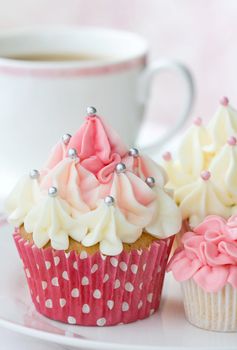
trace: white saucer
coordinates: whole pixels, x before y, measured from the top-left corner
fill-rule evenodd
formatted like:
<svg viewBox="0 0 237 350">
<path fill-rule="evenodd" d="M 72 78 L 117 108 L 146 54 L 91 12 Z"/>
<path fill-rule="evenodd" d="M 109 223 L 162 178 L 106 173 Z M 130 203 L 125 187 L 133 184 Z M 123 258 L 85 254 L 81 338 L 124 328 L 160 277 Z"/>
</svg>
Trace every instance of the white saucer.
<svg viewBox="0 0 237 350">
<path fill-rule="evenodd" d="M 70 326 L 50 320 L 40 315 L 35 311 L 30 299 L 20 261 L 17 254 L 11 235 L 11 231 L 10 226 L 6 225 L 0 228 L 0 299 L 0 325 L 17 332 L 37 338 L 79 349 L 114 350 L 151 350 L 155 349 L 159 350 L 163 349 L 167 350 L 190 349 L 223 349 L 236 349 L 237 339 L 236 333 L 218 333 L 201 330 L 190 325 L 185 319 L 178 284 L 169 276 L 166 278 L 162 304 L 158 313 L 156 313 L 148 319 L 131 324 L 100 328 L 92 327 Z"/>
</svg>

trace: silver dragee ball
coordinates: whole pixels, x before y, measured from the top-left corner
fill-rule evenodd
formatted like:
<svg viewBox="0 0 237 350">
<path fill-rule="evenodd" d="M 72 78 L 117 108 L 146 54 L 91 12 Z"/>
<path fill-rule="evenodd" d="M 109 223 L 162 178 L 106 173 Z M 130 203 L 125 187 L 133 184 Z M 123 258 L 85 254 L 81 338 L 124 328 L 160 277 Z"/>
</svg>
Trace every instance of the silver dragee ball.
<svg viewBox="0 0 237 350">
<path fill-rule="evenodd" d="M 134 148 L 130 148 L 129 151 L 129 155 L 134 157 L 138 157 L 139 155 L 139 153 L 138 149 L 133 147 Z"/>
<path fill-rule="evenodd" d="M 30 178 L 33 179 L 38 179 L 40 175 L 39 171 L 35 169 L 32 169 L 29 174 Z"/>
<path fill-rule="evenodd" d="M 154 177 L 147 177 L 145 181 L 148 186 L 152 188 L 153 187 L 155 186 L 155 181 Z"/>
<path fill-rule="evenodd" d="M 111 206 L 114 205 L 115 201 L 114 197 L 113 197 L 109 195 L 104 198 L 104 202 L 107 206 Z"/>
<path fill-rule="evenodd" d="M 50 197 L 54 197 L 57 196 L 58 191 L 56 187 L 53 186 L 48 189 L 48 194 Z"/>
<path fill-rule="evenodd" d="M 68 156 L 72 159 L 76 159 L 78 156 L 77 152 L 75 148 L 70 148 L 68 151 Z"/>
<path fill-rule="evenodd" d="M 66 134 L 63 135 L 62 138 L 63 143 L 66 145 L 68 144 L 71 138 L 71 135 L 66 133 Z"/>
<path fill-rule="evenodd" d="M 126 167 L 124 163 L 118 163 L 115 168 L 115 169 L 118 174 L 121 173 L 125 172 L 126 171 Z"/>
<path fill-rule="evenodd" d="M 88 107 L 87 106 L 86 112 L 87 110 L 87 115 L 90 116 L 95 116 L 97 112 L 96 108 L 92 106 Z"/>
</svg>

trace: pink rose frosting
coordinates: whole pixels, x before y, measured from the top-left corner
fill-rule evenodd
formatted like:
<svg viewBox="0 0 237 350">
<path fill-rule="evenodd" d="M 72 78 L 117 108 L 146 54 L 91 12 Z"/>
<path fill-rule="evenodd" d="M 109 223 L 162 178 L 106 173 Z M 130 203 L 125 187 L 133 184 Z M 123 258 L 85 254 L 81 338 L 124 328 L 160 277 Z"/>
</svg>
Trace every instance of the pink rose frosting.
<svg viewBox="0 0 237 350">
<path fill-rule="evenodd" d="M 227 283 L 231 284 L 233 288 L 237 288 L 237 215 L 233 216 L 226 220 L 219 216 L 213 215 L 209 216 L 191 232 L 186 232 L 182 238 L 182 247 L 178 248 L 168 264 L 167 270 L 172 271 L 176 280 L 181 282 L 191 278 L 203 289 L 208 292 L 217 292 L 224 287 Z"/>
</svg>

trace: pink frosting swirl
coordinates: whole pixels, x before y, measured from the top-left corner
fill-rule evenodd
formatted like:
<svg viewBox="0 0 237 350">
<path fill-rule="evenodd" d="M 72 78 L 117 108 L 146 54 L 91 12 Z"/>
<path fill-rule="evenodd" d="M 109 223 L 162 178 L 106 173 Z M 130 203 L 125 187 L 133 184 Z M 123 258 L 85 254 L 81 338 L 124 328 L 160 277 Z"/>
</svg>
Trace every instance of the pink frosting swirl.
<svg viewBox="0 0 237 350">
<path fill-rule="evenodd" d="M 168 264 L 167 270 L 172 271 L 176 280 L 181 282 L 191 278 L 203 289 L 208 292 L 217 292 L 223 288 L 227 283 L 231 284 L 233 288 L 237 288 L 237 215 L 230 217 L 228 221 L 219 216 L 213 215 L 209 216 L 191 232 L 186 232 L 182 238 L 182 247 L 178 248 Z"/>
<path fill-rule="evenodd" d="M 100 183 L 106 183 L 110 181 L 116 164 L 120 162 L 123 157 L 127 154 L 128 150 L 114 130 L 113 130 L 106 125 L 99 116 L 87 116 L 85 122 L 81 127 L 71 138 L 67 146 L 63 145 L 60 143 L 54 148 L 48 161 L 45 166 L 49 169 L 53 167 L 67 155 L 67 151 L 71 148 L 75 148 L 78 154 L 82 166 L 89 171 L 96 175 Z"/>
</svg>

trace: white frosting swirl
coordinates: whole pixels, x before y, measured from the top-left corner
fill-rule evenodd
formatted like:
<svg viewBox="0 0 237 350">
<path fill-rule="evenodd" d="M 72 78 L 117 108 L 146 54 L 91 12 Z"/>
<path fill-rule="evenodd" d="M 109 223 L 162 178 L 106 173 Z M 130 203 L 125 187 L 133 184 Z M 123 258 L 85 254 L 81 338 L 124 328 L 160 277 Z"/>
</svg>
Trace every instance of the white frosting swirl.
<svg viewBox="0 0 237 350">
<path fill-rule="evenodd" d="M 9 213 L 8 220 L 9 222 L 17 227 L 23 224 L 25 217 L 29 211 L 34 205 L 34 204 L 38 202 L 41 196 L 38 179 L 32 179 L 26 175 L 19 180 L 11 192 L 7 199 L 5 203 L 5 210 Z"/>
<path fill-rule="evenodd" d="M 213 160 L 210 165 L 210 170 L 212 174 L 212 180 L 218 188 L 220 188 L 226 192 L 230 197 L 230 205 L 237 204 L 237 145 L 231 145 L 227 143 L 220 151 Z"/>
<path fill-rule="evenodd" d="M 81 217 L 82 226 L 87 225 L 88 230 L 87 234 L 83 240 L 82 239 L 82 244 L 87 247 L 91 246 L 97 243 L 101 244 L 100 245 L 100 250 L 103 254 L 108 255 L 116 255 L 120 253 L 123 249 L 123 243 L 133 243 L 139 238 L 142 233 L 142 227 L 137 225 L 131 224 L 125 217 L 121 210 L 116 206 L 111 205 L 111 206 L 106 205 L 102 200 L 97 209 L 88 213 Z"/>
<path fill-rule="evenodd" d="M 190 179 L 195 180 L 199 176 L 201 171 L 205 168 L 206 164 L 205 163 L 205 153 L 203 152 L 204 146 L 208 144 L 210 141 L 205 127 L 201 125 L 201 119 L 200 122 L 192 125 L 190 129 L 186 133 L 183 138 L 179 147 L 178 156 L 179 161 L 182 171 L 185 175 L 185 178 L 189 177 Z"/>
<path fill-rule="evenodd" d="M 220 105 L 217 111 L 209 123 L 207 127 L 209 133 L 211 137 L 212 143 L 208 148 L 209 151 L 216 152 L 220 150 L 226 143 L 227 139 L 231 136 L 237 136 L 237 111 L 229 105 L 226 106 Z"/>
<path fill-rule="evenodd" d="M 191 227 L 195 227 L 197 225 L 202 222 L 207 215 L 214 214 L 219 215 L 225 218 L 229 217 L 231 213 L 231 209 L 229 205 L 230 204 L 228 195 L 220 188 L 215 185 L 210 179 L 204 180 L 201 178 L 191 184 L 189 184 L 180 188 L 175 191 L 175 200 L 179 205 L 182 213 L 183 219 L 189 219 L 189 223 Z"/>
<path fill-rule="evenodd" d="M 57 196 L 57 197 L 44 196 L 28 213 L 25 218 L 24 223 L 26 231 L 33 234 L 33 240 L 36 246 L 40 248 L 46 245 L 51 240 L 51 245 L 54 249 L 63 250 L 67 249 L 69 245 L 69 236 L 79 242 L 83 239 L 86 233 L 86 227 L 84 226 L 76 220 L 72 218 L 71 208 L 64 200 Z"/>
<path fill-rule="evenodd" d="M 149 208 L 153 214 L 152 218 L 149 224 L 145 227 L 146 231 L 156 237 L 161 238 L 169 237 L 171 234 L 171 232 L 179 232 L 181 228 L 182 222 L 182 218 L 178 207 L 172 198 L 163 189 L 158 186 L 155 186 L 154 191 L 157 195 L 157 199 L 150 204 Z"/>
</svg>

